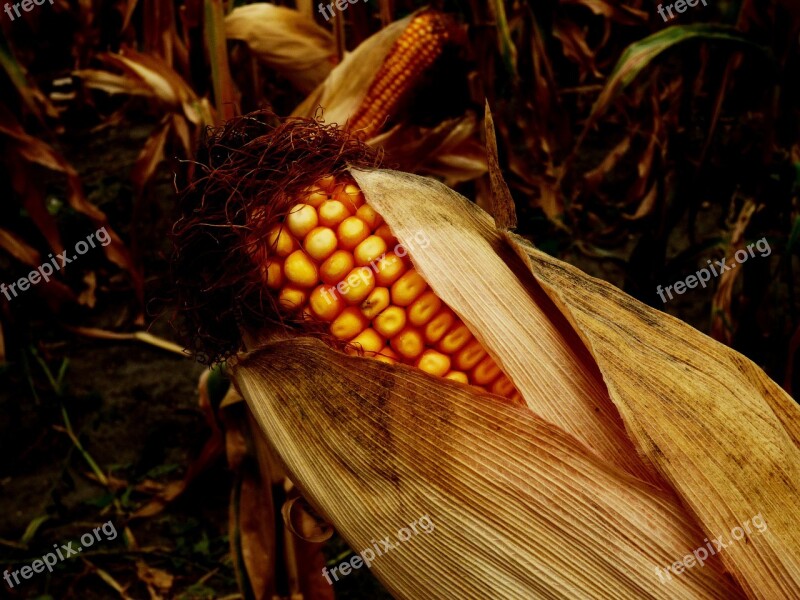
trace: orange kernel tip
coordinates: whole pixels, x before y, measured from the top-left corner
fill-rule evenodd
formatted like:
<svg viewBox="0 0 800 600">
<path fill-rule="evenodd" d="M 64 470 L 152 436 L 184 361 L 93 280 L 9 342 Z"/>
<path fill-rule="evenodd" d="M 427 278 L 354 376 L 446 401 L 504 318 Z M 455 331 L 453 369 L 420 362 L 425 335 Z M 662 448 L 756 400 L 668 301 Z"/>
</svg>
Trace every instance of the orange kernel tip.
<svg viewBox="0 0 800 600">
<path fill-rule="evenodd" d="M 332 192 L 336 185 L 336 179 L 334 175 L 328 175 L 319 179 L 311 186 L 315 189 L 320 189 L 325 191 L 329 193 Z"/>
<path fill-rule="evenodd" d="M 348 347 L 356 351 L 364 353 L 369 352 L 373 353 L 380 352 L 382 348 L 386 345 L 385 339 L 377 332 L 371 328 L 366 328 L 351 340 Z"/>
</svg>

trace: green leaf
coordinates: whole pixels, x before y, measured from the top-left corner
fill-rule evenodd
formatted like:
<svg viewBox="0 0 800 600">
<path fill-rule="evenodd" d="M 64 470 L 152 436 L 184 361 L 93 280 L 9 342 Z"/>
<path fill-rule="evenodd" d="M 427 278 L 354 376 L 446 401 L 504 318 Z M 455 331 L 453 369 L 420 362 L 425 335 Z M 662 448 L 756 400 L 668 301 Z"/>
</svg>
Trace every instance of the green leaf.
<svg viewBox="0 0 800 600">
<path fill-rule="evenodd" d="M 771 56 L 767 49 L 751 41 L 740 32 L 731 26 L 708 24 L 694 24 L 690 25 L 669 27 L 632 44 L 624 51 L 593 108 L 593 113 L 599 113 L 606 109 L 612 100 L 644 70 L 654 59 L 667 50 L 680 43 L 691 40 L 718 41 L 730 42 L 759 51 L 767 56 Z"/>
<path fill-rule="evenodd" d="M 105 508 L 110 505 L 114 499 L 114 495 L 109 492 L 97 497 L 91 498 L 84 501 L 84 504 L 95 507 L 100 509 Z"/>
<path fill-rule="evenodd" d="M 146 477 L 153 479 L 158 478 L 173 472 L 180 468 L 179 464 L 172 463 L 168 464 L 165 464 L 154 467 L 147 472 Z"/>
<path fill-rule="evenodd" d="M 800 237 L 800 217 L 796 217 L 793 224 L 787 243 L 786 254 L 789 255 L 791 254 L 795 245 Z"/>
<path fill-rule="evenodd" d="M 503 0 L 491 0 L 490 5 L 490 9 L 495 19 L 497 30 L 497 38 L 498 48 L 503 60 L 505 67 L 513 81 L 516 82 L 519 78 L 517 70 L 517 50 L 511 38 L 511 34 L 505 11 L 505 4 Z"/>
<path fill-rule="evenodd" d="M 210 404 L 216 410 L 219 406 L 230 386 L 230 380 L 226 372 L 224 365 L 219 365 L 212 368 L 208 378 L 208 391 Z"/>
<path fill-rule="evenodd" d="M 769 50 L 753 42 L 735 28 L 726 25 L 706 24 L 697 24 L 668 27 L 630 45 L 621 56 L 594 105 L 576 146 L 580 145 L 598 117 L 604 113 L 623 90 L 647 67 L 660 55 L 678 44 L 692 40 L 730 42 L 740 47 L 754 49 L 766 57 L 774 66 L 774 58 Z"/>
<path fill-rule="evenodd" d="M 41 525 L 50 519 L 50 515 L 45 514 L 36 517 L 30 521 L 20 541 L 23 544 L 27 546 L 36 534 Z"/>
</svg>

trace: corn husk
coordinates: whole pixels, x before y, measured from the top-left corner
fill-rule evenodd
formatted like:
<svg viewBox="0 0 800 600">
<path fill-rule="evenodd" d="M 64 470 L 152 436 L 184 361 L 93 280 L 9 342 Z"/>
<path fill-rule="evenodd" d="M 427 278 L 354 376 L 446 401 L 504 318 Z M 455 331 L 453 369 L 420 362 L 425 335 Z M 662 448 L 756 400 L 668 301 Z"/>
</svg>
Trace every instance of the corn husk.
<svg viewBox="0 0 800 600">
<path fill-rule="evenodd" d="M 417 536 L 375 561 L 371 568 L 397 598 L 708 598 L 790 598 L 800 596 L 800 556 L 798 494 L 800 410 L 754 363 L 686 325 L 541 252 L 496 224 L 488 214 L 438 182 L 400 172 L 352 171 L 369 204 L 383 216 L 433 290 L 463 319 L 523 394 L 527 407 L 506 406 L 496 397 L 406 367 L 343 355 L 312 339 L 276 340 L 243 358 L 232 371 L 240 389 L 294 481 L 320 513 L 331 521 L 356 552 L 426 514 L 437 525 L 434 533 Z M 696 565 L 662 583 L 655 571 L 681 560 L 720 535 L 730 543 L 701 567 Z M 759 516 L 768 527 L 732 542 L 729 532 Z M 512 213 L 501 193 L 495 205 L 506 225 Z"/>
<path fill-rule="evenodd" d="M 257 3 L 235 8 L 225 19 L 226 38 L 243 41 L 258 60 L 287 78 L 303 93 L 311 92 L 326 78 L 333 68 L 336 60 L 336 49 L 333 36 L 325 29 L 315 23 L 313 17 L 296 10 L 267 3 Z"/>
<path fill-rule="evenodd" d="M 604 463 L 573 437 L 523 407 L 503 405 L 496 398 L 402 365 L 391 366 L 365 358 L 344 356 L 317 340 L 300 338 L 267 345 L 241 359 L 233 369 L 234 377 L 268 439 L 274 444 L 293 479 L 308 500 L 334 524 L 356 553 L 372 547 L 386 536 L 398 546 L 376 558 L 371 568 L 396 598 L 598 598 L 741 598 L 741 590 L 727 581 L 717 558 L 665 585 L 656 576 L 653 568 L 675 562 L 703 539 L 701 533 L 671 496 Z M 425 515 L 432 521 L 434 529 L 398 543 L 398 531 Z"/>
<path fill-rule="evenodd" d="M 441 299 L 456 312 L 515 384 L 531 409 L 543 418 L 570 433 L 605 460 L 641 478 L 655 482 L 659 478 L 639 458 L 626 436 L 600 376 L 585 353 L 576 352 L 579 346 L 564 322 L 559 329 L 559 314 L 542 299 L 533 297 L 523 281 L 507 264 L 511 256 L 503 256 L 505 243 L 489 215 L 448 188 L 434 181 L 405 173 L 385 171 L 355 171 L 354 176 L 369 202 L 382 215 L 400 241 L 409 248 L 415 267 Z M 404 200 L 417 196 L 437 199 L 423 203 Z"/>
<path fill-rule="evenodd" d="M 770 528 L 764 534 L 748 537 L 748 543 L 732 544 L 721 557 L 752 597 L 784 597 L 800 594 L 800 511 L 797 506 L 800 457 L 796 443 L 800 411 L 792 399 L 749 360 L 679 321 L 643 305 L 622 292 L 544 254 L 514 234 L 503 233 L 504 241 L 519 254 L 538 281 L 525 287 L 538 306 L 546 306 L 542 289 L 588 348 L 636 450 L 653 465 L 699 521 L 709 539 L 722 535 L 759 514 Z M 540 366 L 543 355 L 518 342 L 509 345 L 505 322 L 517 316 L 517 328 L 534 323 L 529 312 L 520 317 L 520 298 L 506 274 L 488 258 L 487 247 L 497 248 L 499 257 L 505 251 L 489 216 L 457 196 L 427 179 L 418 183 L 428 201 L 387 202 L 385 190 L 401 188 L 406 199 L 416 177 L 401 173 L 372 172 L 355 174 L 370 203 L 374 204 L 401 241 L 413 244 L 415 232 L 427 230 L 431 243 L 426 249 L 418 244 L 411 254 L 418 269 L 441 297 L 453 307 L 488 348 L 495 350 L 502 366 L 536 413 L 565 428 L 597 451 L 587 430 L 576 431 L 540 411 L 549 407 L 544 396 L 533 402 L 528 381 L 519 376 L 521 357 L 528 357 L 527 368 L 545 378 L 550 374 Z M 482 251 L 473 233 L 480 230 L 486 243 Z M 539 324 L 527 327 L 541 335 Z"/>
<path fill-rule="evenodd" d="M 709 539 L 729 532 L 755 515 L 762 515 L 769 531 L 748 538 L 748 543 L 732 543 L 721 557 L 753 598 L 800 598 L 800 452 L 796 441 L 800 416 L 797 404 L 752 361 L 676 319 L 646 306 L 609 285 L 545 255 L 517 236 L 508 236 L 548 294 L 570 317 L 608 382 L 609 391 L 637 448 L 649 457 L 701 523 Z"/>
</svg>

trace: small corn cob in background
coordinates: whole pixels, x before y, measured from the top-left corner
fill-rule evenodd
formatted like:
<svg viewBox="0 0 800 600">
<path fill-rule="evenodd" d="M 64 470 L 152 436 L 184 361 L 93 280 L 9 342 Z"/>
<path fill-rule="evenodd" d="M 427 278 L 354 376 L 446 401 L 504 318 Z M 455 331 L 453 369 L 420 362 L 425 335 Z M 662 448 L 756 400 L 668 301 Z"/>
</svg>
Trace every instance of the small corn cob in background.
<svg viewBox="0 0 800 600">
<path fill-rule="evenodd" d="M 451 16 L 433 10 L 424 10 L 414 17 L 404 31 L 392 46 L 383 64 L 372 81 L 366 95 L 349 122 L 348 129 L 363 139 L 369 139 L 379 132 L 388 118 L 392 117 L 409 91 L 413 90 L 427 69 L 431 67 L 441 55 L 446 45 L 450 42 L 459 39 L 461 32 Z"/>
<path fill-rule="evenodd" d="M 327 323 L 331 336 L 348 344 L 348 350 L 391 363 L 400 362 L 415 366 L 431 374 L 469 384 L 519 403 L 523 400 L 511 382 L 455 313 L 441 301 L 417 272 L 406 255 L 406 250 L 392 234 L 375 210 L 368 205 L 355 182 L 345 177 L 325 176 L 305 191 L 283 220 L 272 227 L 265 238 L 252 240 L 250 250 L 261 271 L 264 283 L 277 295 L 278 305 L 289 313 L 301 313 L 304 318 Z"/>
</svg>

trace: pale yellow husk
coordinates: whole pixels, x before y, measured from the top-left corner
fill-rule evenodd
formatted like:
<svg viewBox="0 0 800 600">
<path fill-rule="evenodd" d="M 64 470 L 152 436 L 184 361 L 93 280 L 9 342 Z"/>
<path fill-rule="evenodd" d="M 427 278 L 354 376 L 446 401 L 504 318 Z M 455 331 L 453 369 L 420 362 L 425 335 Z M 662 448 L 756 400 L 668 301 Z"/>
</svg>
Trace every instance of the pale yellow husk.
<svg viewBox="0 0 800 600">
<path fill-rule="evenodd" d="M 730 531 L 759 515 L 769 528 L 725 548 L 720 556 L 749 595 L 760 598 L 800 598 L 800 451 L 797 444 L 800 419 L 799 406 L 751 361 L 674 318 L 647 307 L 618 290 L 540 252 L 519 237 L 495 230 L 490 216 L 439 183 L 404 173 L 355 171 L 356 178 L 370 204 L 374 205 L 401 241 L 410 245 L 413 262 L 433 288 L 462 318 L 495 357 L 538 415 L 567 430 L 605 460 L 621 465 L 618 452 L 632 443 L 648 467 L 653 466 L 678 496 L 699 523 L 709 540 L 721 536 L 731 539 Z M 603 381 L 598 383 L 579 368 L 582 347 L 587 347 Z M 556 334 L 546 325 L 549 318 L 572 352 L 554 353 Z M 562 321 L 547 311 L 545 292 L 558 308 Z M 431 243 L 426 247 L 414 241 L 421 231 Z M 524 274 L 516 257 L 507 256 L 510 247 L 524 260 Z M 525 281 L 528 268 L 539 282 Z M 595 424 L 588 414 L 593 407 L 598 408 Z M 612 426 L 621 415 L 624 428 Z M 584 343 L 575 344 L 574 331 Z M 553 380 L 564 386 L 553 390 Z"/>
<path fill-rule="evenodd" d="M 388 537 L 397 546 L 374 560 L 371 568 L 397 599 L 417 599 L 630 598 L 743 598 L 741 590 L 728 582 L 717 558 L 663 584 L 654 569 L 673 563 L 701 543 L 702 533 L 672 497 L 606 464 L 570 435 L 523 407 L 500 404 L 497 398 L 403 365 L 387 365 L 367 358 L 349 357 L 316 340 L 301 338 L 269 344 L 241 359 L 233 368 L 234 378 L 261 426 L 306 498 L 328 518 L 357 553 Z M 398 531 L 426 515 L 434 526 L 398 544 Z"/>
<path fill-rule="evenodd" d="M 378 170 L 352 172 L 368 201 L 385 219 L 398 239 L 406 245 L 416 268 L 440 298 L 457 313 L 507 374 L 535 413 L 576 437 L 605 460 L 641 478 L 657 483 L 658 477 L 642 462 L 622 429 L 621 422 L 598 373 L 586 354 L 579 355 L 566 327 L 558 328 L 558 315 L 532 297 L 526 286 L 507 264 L 500 253 L 505 243 L 490 216 L 455 192 L 433 180 L 399 172 Z"/>
<path fill-rule="evenodd" d="M 731 543 L 721 556 L 753 598 L 800 598 L 800 452 L 796 443 L 800 411 L 793 399 L 747 358 L 680 321 L 640 303 L 614 287 L 538 251 L 518 236 L 508 236 L 539 282 L 575 325 L 607 380 L 610 393 L 636 446 L 650 458 L 701 522 L 709 538 L 721 535 L 730 538 L 730 530 L 760 514 L 769 528 L 764 534 L 749 537 L 746 543 Z"/>
</svg>

